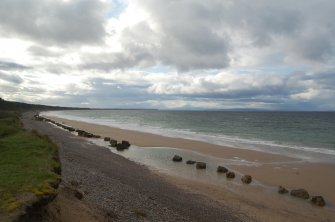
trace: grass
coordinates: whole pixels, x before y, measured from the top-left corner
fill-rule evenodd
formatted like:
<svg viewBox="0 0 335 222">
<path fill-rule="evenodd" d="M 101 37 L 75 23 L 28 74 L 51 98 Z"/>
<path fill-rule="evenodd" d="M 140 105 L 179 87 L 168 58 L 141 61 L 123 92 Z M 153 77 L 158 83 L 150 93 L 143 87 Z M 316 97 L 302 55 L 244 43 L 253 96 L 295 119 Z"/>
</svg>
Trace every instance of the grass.
<svg viewBox="0 0 335 222">
<path fill-rule="evenodd" d="M 40 196 L 54 193 L 56 191 L 49 185 L 60 177 L 60 176 L 53 172 L 53 168 L 58 167 L 59 163 L 55 161 L 53 157 L 57 154 L 57 147 L 45 136 L 40 135 L 36 132 L 29 132 L 23 129 L 19 120 L 18 114 L 13 112 L 0 112 L 0 212 L 9 212 L 18 208 L 23 203 L 17 197 L 19 193 L 27 192 L 31 192 L 38 196 Z"/>
<path fill-rule="evenodd" d="M 146 217 L 147 217 L 146 211 L 145 213 L 143 210 L 137 209 L 132 209 L 132 211 L 135 215 L 137 218 Z"/>
</svg>

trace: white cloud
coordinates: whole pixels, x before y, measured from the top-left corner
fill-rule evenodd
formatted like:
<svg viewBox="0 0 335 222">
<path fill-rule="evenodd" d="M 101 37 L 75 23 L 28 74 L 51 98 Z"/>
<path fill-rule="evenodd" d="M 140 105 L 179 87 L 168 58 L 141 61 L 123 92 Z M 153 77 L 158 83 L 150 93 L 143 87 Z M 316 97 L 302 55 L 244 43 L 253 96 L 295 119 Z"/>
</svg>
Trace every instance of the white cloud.
<svg viewBox="0 0 335 222">
<path fill-rule="evenodd" d="M 214 0 L 207 1 L 197 0 L 170 1 L 146 0 L 125 0 L 105 1 L 83 0 L 64 1 L 20 0 L 0 1 L 0 96 L 14 100 L 31 101 L 59 105 L 88 105 L 94 107 L 125 107 L 208 108 L 212 109 L 221 108 L 314 109 L 335 109 L 332 101 L 335 94 L 335 38 L 335 26 L 332 21 L 335 3 L 330 0 L 267 1 L 261 0 L 251 2 L 243 0 L 228 1 Z"/>
</svg>

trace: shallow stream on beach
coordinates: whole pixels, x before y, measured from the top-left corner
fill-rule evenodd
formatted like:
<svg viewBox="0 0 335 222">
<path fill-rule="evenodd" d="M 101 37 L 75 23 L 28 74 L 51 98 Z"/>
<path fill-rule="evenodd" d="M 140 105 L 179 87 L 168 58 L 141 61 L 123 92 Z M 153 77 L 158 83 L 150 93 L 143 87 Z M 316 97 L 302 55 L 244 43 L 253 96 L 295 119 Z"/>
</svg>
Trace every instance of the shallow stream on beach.
<svg viewBox="0 0 335 222">
<path fill-rule="evenodd" d="M 233 159 L 229 159 L 219 158 L 192 151 L 167 147 L 146 147 L 144 148 L 132 145 L 130 148 L 123 151 L 118 151 L 114 148 L 109 146 L 109 143 L 99 139 L 89 139 L 90 142 L 100 146 L 106 147 L 111 150 L 111 152 L 115 153 L 135 162 L 148 167 L 152 170 L 161 173 L 186 179 L 188 179 L 220 186 L 224 186 L 230 190 L 235 191 L 237 185 L 242 186 L 241 178 L 243 175 L 238 172 L 234 171 L 236 176 L 234 179 L 227 179 L 225 173 L 217 173 L 217 167 L 220 165 L 229 169 L 232 166 L 242 165 L 245 166 L 261 166 L 263 163 L 251 162 L 236 157 Z M 193 160 L 199 162 L 206 162 L 206 169 L 198 170 L 195 164 L 186 164 L 186 160 Z M 248 186 L 256 186 L 263 189 L 272 190 L 276 190 L 278 187 L 268 187 L 255 180 Z M 183 158 L 182 162 L 173 162 L 172 159 L 174 155 L 178 155 Z"/>
<path fill-rule="evenodd" d="M 188 150 L 168 147 L 139 147 L 132 144 L 130 148 L 123 151 L 117 151 L 115 147 L 110 147 L 108 142 L 103 141 L 103 139 L 88 139 L 89 142 L 107 148 L 112 152 L 122 156 L 130 160 L 145 166 L 157 173 L 162 173 L 169 176 L 185 179 L 210 185 L 214 185 L 218 187 L 223 187 L 235 193 L 243 195 L 243 193 L 249 195 L 251 191 L 256 195 L 258 194 L 262 196 L 266 193 L 274 197 L 281 198 L 282 201 L 286 202 L 290 202 L 294 204 L 300 204 L 303 202 L 295 198 L 291 198 L 290 195 L 277 195 L 278 186 L 271 186 L 262 183 L 253 178 L 252 183 L 247 185 L 241 182 L 241 177 L 244 175 L 233 169 L 237 166 L 266 167 L 268 163 L 264 163 L 256 160 L 254 161 L 249 161 L 236 157 L 229 159 L 215 157 Z M 227 179 L 226 174 L 217 172 L 217 168 L 219 165 L 227 168 L 235 173 L 235 179 Z M 306 163 L 305 160 L 293 160 L 286 162 L 271 162 L 272 165 L 282 166 L 294 163 Z M 186 160 L 193 160 L 197 162 L 206 162 L 206 169 L 196 169 L 196 164 L 186 164 Z M 179 155 L 184 159 L 180 162 L 176 162 L 172 161 L 173 155 Z M 328 201 L 327 208 L 330 209 L 334 209 L 334 204 Z"/>
</svg>

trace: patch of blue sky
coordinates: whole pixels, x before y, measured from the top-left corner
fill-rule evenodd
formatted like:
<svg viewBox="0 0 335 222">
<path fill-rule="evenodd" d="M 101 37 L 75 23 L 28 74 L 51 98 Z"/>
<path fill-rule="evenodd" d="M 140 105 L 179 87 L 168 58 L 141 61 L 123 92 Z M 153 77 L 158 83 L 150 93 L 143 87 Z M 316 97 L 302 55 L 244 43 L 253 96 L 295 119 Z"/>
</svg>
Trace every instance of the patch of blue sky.
<svg viewBox="0 0 335 222">
<path fill-rule="evenodd" d="M 110 9 L 107 14 L 107 17 L 110 18 L 115 18 L 119 17 L 122 12 L 126 9 L 127 5 L 126 1 L 122 0 L 109 0 L 111 1 L 111 5 L 112 5 Z"/>
</svg>

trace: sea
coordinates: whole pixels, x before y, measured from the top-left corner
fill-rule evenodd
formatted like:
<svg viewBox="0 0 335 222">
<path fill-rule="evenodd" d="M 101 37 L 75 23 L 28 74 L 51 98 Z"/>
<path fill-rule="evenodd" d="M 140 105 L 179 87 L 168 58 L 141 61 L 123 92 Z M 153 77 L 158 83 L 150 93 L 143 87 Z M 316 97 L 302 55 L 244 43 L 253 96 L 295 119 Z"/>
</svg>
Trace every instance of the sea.
<svg viewBox="0 0 335 222">
<path fill-rule="evenodd" d="M 190 139 L 237 148 L 248 149 L 297 157 L 303 160 L 319 162 L 335 162 L 335 112 L 293 112 L 247 111 L 181 111 L 159 110 L 67 110 L 65 111 L 55 111 L 43 112 L 42 115 L 52 116 L 98 124 L 110 126 L 119 128 L 152 133 L 170 137 L 174 137 Z"/>
</svg>

